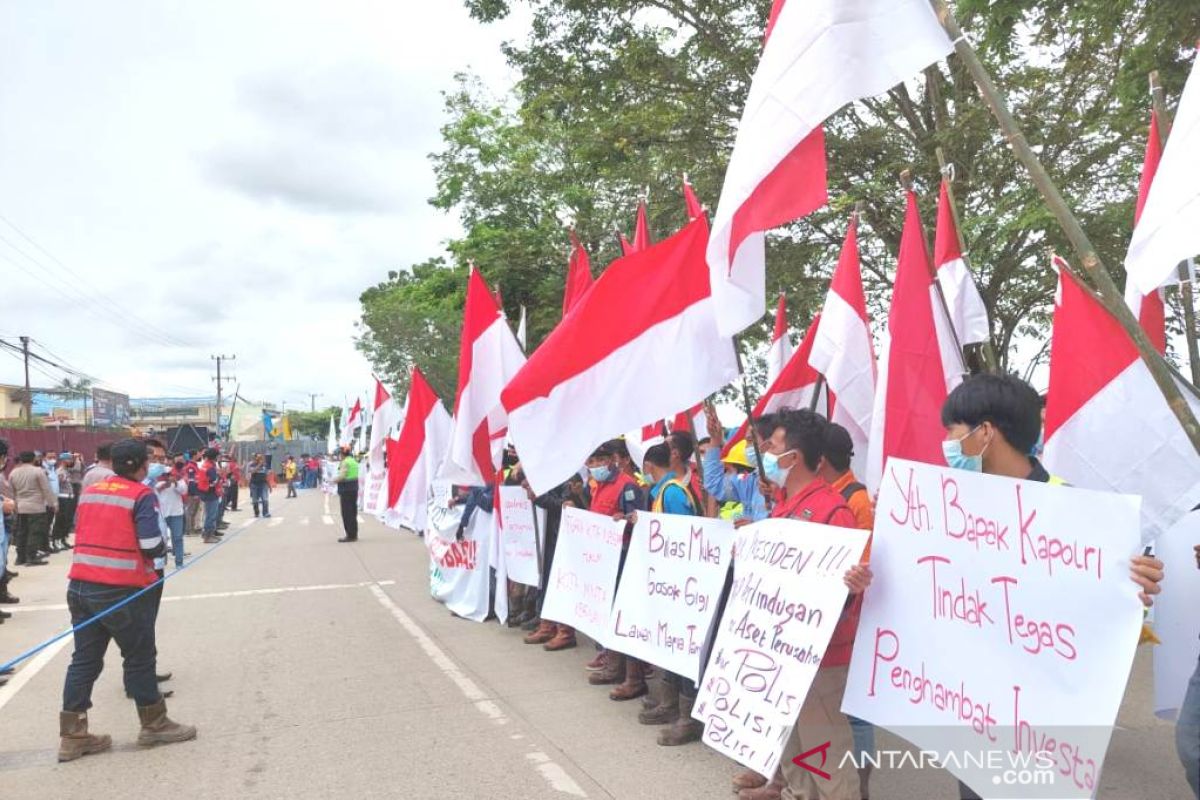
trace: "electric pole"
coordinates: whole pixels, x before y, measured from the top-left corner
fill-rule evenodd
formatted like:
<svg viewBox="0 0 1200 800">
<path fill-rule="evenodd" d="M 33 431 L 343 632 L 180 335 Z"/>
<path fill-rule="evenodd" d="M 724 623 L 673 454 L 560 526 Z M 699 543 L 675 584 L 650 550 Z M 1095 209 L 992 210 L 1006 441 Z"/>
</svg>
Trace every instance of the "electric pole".
<svg viewBox="0 0 1200 800">
<path fill-rule="evenodd" d="M 310 411 L 315 413 L 315 398 L 323 395 L 320 393 L 309 393 L 310 397 L 310 405 L 311 403 Z"/>
<path fill-rule="evenodd" d="M 223 355 L 214 355 L 209 358 L 216 362 L 216 377 L 213 379 L 216 383 L 217 390 L 216 407 L 216 419 L 217 435 L 220 436 L 221 432 L 221 424 L 223 381 L 232 380 L 237 379 L 233 376 L 222 376 L 221 366 L 223 361 L 231 361 L 236 359 L 236 355 L 227 356 Z"/>
<path fill-rule="evenodd" d="M 32 417 L 31 408 L 32 400 L 29 370 L 29 349 L 30 337 L 26 336 L 20 336 L 19 338 L 22 344 L 24 363 L 24 407 L 26 423 L 31 424 Z"/>
</svg>

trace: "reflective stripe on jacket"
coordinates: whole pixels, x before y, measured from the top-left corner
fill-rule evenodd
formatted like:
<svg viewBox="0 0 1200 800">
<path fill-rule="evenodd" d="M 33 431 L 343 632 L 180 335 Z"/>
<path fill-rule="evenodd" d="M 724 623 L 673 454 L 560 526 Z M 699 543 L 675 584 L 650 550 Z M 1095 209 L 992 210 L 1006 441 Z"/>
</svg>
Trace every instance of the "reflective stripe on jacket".
<svg viewBox="0 0 1200 800">
<path fill-rule="evenodd" d="M 151 560 L 145 558 L 140 549 L 134 514 L 135 507 L 139 499 L 153 491 L 141 483 L 113 475 L 86 489 L 79 499 L 76 521 L 76 539 L 69 579 L 73 579 L 114 586 L 144 587 L 154 583 L 158 578 Z"/>
</svg>

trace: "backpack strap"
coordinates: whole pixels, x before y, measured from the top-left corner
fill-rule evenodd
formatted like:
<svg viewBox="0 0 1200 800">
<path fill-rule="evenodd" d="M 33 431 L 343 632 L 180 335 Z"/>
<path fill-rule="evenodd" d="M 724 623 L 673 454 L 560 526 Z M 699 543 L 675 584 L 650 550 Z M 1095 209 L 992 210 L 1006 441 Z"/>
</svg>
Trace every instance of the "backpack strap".
<svg viewBox="0 0 1200 800">
<path fill-rule="evenodd" d="M 850 498 L 859 491 L 865 491 L 866 489 L 864 484 L 857 482 L 852 482 L 841 489 L 840 493 L 845 501 L 849 502 Z"/>
</svg>

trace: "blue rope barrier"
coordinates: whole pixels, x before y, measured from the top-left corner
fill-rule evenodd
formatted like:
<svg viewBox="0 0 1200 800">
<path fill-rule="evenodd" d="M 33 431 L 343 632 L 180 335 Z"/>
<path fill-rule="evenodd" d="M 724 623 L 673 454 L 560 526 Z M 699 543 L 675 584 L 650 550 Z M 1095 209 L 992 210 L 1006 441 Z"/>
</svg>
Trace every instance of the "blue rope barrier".
<svg viewBox="0 0 1200 800">
<path fill-rule="evenodd" d="M 185 565 L 170 572 L 164 572 L 163 577 L 110 607 L 77 625 L 73 626 L 24 652 L 7 662 L 0 665 L 0 672 L 5 671 L 30 658 L 63 638 L 91 625 L 148 592 L 163 584 L 169 579 L 186 570 L 237 538 L 252 526 L 253 522 L 248 522 L 230 536 L 184 564 Z"/>
</svg>

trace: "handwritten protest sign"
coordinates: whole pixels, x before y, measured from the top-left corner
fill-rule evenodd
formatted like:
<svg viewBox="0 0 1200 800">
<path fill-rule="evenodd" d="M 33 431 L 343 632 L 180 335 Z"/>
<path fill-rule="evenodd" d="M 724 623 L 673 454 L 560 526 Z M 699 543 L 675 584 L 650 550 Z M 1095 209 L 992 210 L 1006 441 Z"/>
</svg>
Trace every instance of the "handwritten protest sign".
<svg viewBox="0 0 1200 800">
<path fill-rule="evenodd" d="M 1164 592 L 1156 598 L 1154 609 L 1154 630 L 1162 643 L 1153 648 L 1155 714 L 1162 719 L 1175 720 L 1200 654 L 1200 641 L 1197 637 L 1197 611 L 1200 607 L 1200 578 L 1194 548 L 1200 541 L 1200 512 L 1192 511 L 1158 537 L 1155 543 L 1155 554 L 1164 562 L 1166 578 Z"/>
<path fill-rule="evenodd" d="M 500 546 L 503 551 L 503 561 L 507 577 L 512 580 L 528 586 L 539 586 L 540 576 L 537 537 L 544 528 L 545 520 L 545 510 L 535 508 L 525 489 L 519 486 L 503 486 L 499 488 L 501 505 L 500 528 Z"/>
<path fill-rule="evenodd" d="M 708 518 L 638 512 L 637 518 L 612 614 L 612 625 L 607 643 L 615 650 L 696 680 L 700 672 L 701 650 L 712 624 L 731 558 L 734 530 L 731 522 Z"/>
<path fill-rule="evenodd" d="M 866 595 L 843 704 L 844 711 L 888 728 L 923 750 L 944 753 L 943 766 L 986 797 L 1090 797 L 1094 791 L 1133 658 L 1143 611 L 1129 573 L 1129 558 L 1139 550 L 1139 498 L 979 474 L 893 459 L 887 464 L 878 501 L 871 564 L 875 580 Z M 1043 770 L 1036 786 L 1007 785 L 1005 771 L 1022 765 Z"/>
<path fill-rule="evenodd" d="M 541 614 L 542 618 L 568 625 L 603 644 L 609 635 L 609 623 L 625 525 L 625 521 L 613 521 L 610 517 L 564 506 L 552 565 L 546 587 L 546 596 Z"/>
<path fill-rule="evenodd" d="M 734 553 L 734 580 L 692 715 L 705 724 L 703 742 L 761 774 L 772 775 L 844 607 L 848 591 L 842 579 L 847 569 L 860 560 L 868 532 L 784 519 L 771 519 L 738 529 Z"/>
</svg>

